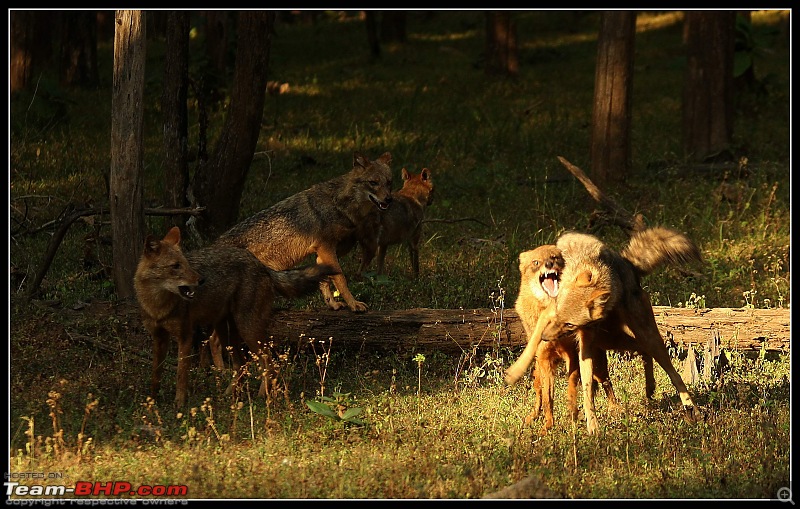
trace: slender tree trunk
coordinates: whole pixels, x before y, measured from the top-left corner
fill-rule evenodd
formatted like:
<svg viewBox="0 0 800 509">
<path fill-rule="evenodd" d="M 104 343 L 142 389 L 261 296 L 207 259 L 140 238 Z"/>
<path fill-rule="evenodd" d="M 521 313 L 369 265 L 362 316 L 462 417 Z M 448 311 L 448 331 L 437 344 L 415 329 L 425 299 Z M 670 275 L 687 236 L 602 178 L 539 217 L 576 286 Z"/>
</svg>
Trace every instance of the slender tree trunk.
<svg viewBox="0 0 800 509">
<path fill-rule="evenodd" d="M 197 205 L 206 207 L 198 224 L 198 233 L 205 239 L 215 238 L 238 220 L 240 200 L 259 135 L 265 100 L 271 38 L 273 30 L 274 13 L 267 11 L 241 11 L 239 15 L 237 56 L 229 106 L 220 137 L 207 162 L 201 161 L 196 171 L 193 189 Z"/>
<path fill-rule="evenodd" d="M 111 217 L 113 268 L 114 280 L 118 297 L 124 299 L 134 297 L 133 278 L 144 241 L 143 184 L 143 147 L 142 140 L 143 118 L 143 99 L 146 44 L 145 15 L 143 11 L 118 10 L 114 44 L 112 107 L 110 192 L 109 200 Z"/>
<path fill-rule="evenodd" d="M 519 59 L 516 26 L 512 19 L 511 14 L 507 11 L 487 11 L 486 16 L 486 46 L 485 51 L 486 55 L 485 70 L 487 74 L 496 75 L 517 76 L 519 72 Z"/>
<path fill-rule="evenodd" d="M 186 196 L 189 182 L 187 161 L 188 147 L 188 130 L 187 107 L 190 13 L 186 11 L 168 11 L 166 23 L 166 46 L 162 108 L 164 119 L 163 139 L 165 156 L 164 161 L 165 186 L 164 205 L 171 208 L 186 207 L 189 203 Z M 181 226 L 185 218 L 181 216 L 171 216 L 169 226 Z"/>
<path fill-rule="evenodd" d="M 365 25 L 367 32 L 367 38 L 371 56 L 374 60 L 381 56 L 381 51 L 377 23 L 377 15 L 376 11 L 368 10 L 364 12 Z"/>
<path fill-rule="evenodd" d="M 223 78 L 226 74 L 227 66 L 227 54 L 229 34 L 229 12 L 225 11 L 206 11 L 204 14 L 206 21 L 205 27 L 206 35 L 206 50 L 210 65 L 213 71 Z"/>
<path fill-rule="evenodd" d="M 95 11 L 67 11 L 61 13 L 62 27 L 61 31 L 60 76 L 61 84 L 67 86 L 95 87 L 99 84 L 99 76 L 97 64 L 97 15 Z"/>
<path fill-rule="evenodd" d="M 733 105 L 732 101 L 734 48 L 735 42 L 735 11 L 686 11 L 685 32 L 688 59 L 683 101 L 683 141 L 685 157 L 694 162 L 716 161 L 730 159 L 730 145 L 733 128 Z"/>
<path fill-rule="evenodd" d="M 590 149 L 592 174 L 595 181 L 600 184 L 612 181 L 624 181 L 629 171 L 631 146 L 630 137 L 631 115 L 631 105 L 636 14 L 634 11 L 604 11 L 601 16 L 596 65 L 591 145 Z"/>
</svg>

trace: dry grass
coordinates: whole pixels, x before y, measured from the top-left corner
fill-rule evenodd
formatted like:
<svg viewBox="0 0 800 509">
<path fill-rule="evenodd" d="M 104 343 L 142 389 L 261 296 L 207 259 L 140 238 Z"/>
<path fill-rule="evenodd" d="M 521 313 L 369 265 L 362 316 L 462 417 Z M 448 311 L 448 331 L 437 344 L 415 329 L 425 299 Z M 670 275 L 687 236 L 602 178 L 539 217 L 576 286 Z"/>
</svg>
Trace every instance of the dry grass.
<svg viewBox="0 0 800 509">
<path fill-rule="evenodd" d="M 15 97 L 11 102 L 10 465 L 12 471 L 62 473 L 52 484 L 85 480 L 188 485 L 190 498 L 478 498 L 524 479 L 534 478 L 559 498 L 772 498 L 789 480 L 789 358 L 731 353 L 732 367 L 721 384 L 701 383 L 689 389 L 708 414 L 705 422 L 690 427 L 681 420 L 672 388 L 658 368 L 656 399 L 646 404 L 639 362 L 613 357 L 610 376 L 629 411 L 609 416 L 599 398 L 600 437 L 587 436 L 581 423 L 573 426 L 558 398 L 555 427 L 547 437 L 522 424 L 533 402 L 530 382 L 506 390 L 499 375 L 518 352 L 489 349 L 458 360 L 435 352 L 355 351 L 340 348 L 334 337 L 326 374 L 326 394 L 361 412 L 362 427 L 314 413 L 303 402 L 320 398 L 319 348 L 288 352 L 283 372 L 291 390 L 288 400 L 273 403 L 225 397 L 226 373 L 196 371 L 191 402 L 195 409 L 178 417 L 168 400 L 147 401 L 150 345 L 135 308 L 117 300 L 105 270 L 112 264 L 106 222 L 89 220 L 73 225 L 42 285 L 41 299 L 27 304 L 18 298 L 38 270 L 56 219 L 70 204 L 104 204 L 110 137 L 110 47 L 101 47 L 103 87 L 98 91 L 64 92 L 44 76 L 37 95 Z M 555 11 L 518 14 L 523 76 L 514 82 L 486 78 L 479 66 L 484 34 L 481 12 L 452 12 L 410 17 L 408 46 L 388 49 L 379 63 L 369 61 L 362 22 L 352 18 L 279 26 L 271 57 L 271 79 L 291 84 L 286 93 L 268 98 L 259 144 L 242 201 L 242 215 L 250 214 L 314 183 L 345 171 L 356 148 L 372 155 L 391 150 L 397 168 L 434 170 L 437 194 L 428 217 L 464 221 L 427 223 L 421 251 L 421 279 L 412 281 L 405 252 L 390 248 L 387 278 L 370 276 L 349 286 L 371 309 L 508 307 L 518 291 L 517 253 L 550 241 L 566 229 L 584 229 L 595 204 L 556 159 L 559 154 L 587 170 L 597 15 Z M 643 213 L 649 223 L 680 227 L 699 244 L 706 263 L 692 280 L 669 268 L 645 280 L 655 304 L 768 307 L 790 307 L 789 48 L 782 17 L 774 12 L 753 15 L 760 44 L 755 65 L 761 91 L 743 94 L 737 104 L 734 144 L 748 177 L 726 176 L 733 189 L 721 189 L 720 175 L 686 176 L 680 150 L 680 92 L 684 59 L 680 24 L 654 14 L 640 17 L 634 78 L 633 173 L 625 185 L 605 190 L 629 210 Z M 159 203 L 161 166 L 159 43 L 149 44 L 145 202 Z M 610 226 L 597 232 L 612 245 L 620 245 L 625 235 Z M 162 220 L 150 219 L 148 228 L 164 233 Z M 214 111 L 212 133 L 221 125 L 221 111 Z M 354 270 L 358 260 L 348 257 L 344 271 Z M 295 305 L 319 307 L 318 297 Z M 174 384 L 174 372 L 165 381 L 165 394 Z"/>
</svg>

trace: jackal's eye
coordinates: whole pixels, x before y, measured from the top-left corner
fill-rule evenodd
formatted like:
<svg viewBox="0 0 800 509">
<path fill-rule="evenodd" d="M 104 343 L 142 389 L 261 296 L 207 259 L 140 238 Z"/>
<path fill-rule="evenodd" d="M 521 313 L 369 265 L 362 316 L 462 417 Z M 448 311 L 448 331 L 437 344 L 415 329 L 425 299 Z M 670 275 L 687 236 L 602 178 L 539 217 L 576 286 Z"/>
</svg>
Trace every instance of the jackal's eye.
<svg viewBox="0 0 800 509">
<path fill-rule="evenodd" d="M 378 186 L 379 184 L 380 183 L 376 180 L 369 180 L 368 183 L 373 186 Z"/>
<path fill-rule="evenodd" d="M 540 261 L 536 260 L 535 261 L 534 259 L 533 264 L 536 266 L 540 265 Z"/>
<path fill-rule="evenodd" d="M 565 330 L 570 331 L 570 332 L 575 330 L 577 327 L 576 325 L 569 323 L 565 323 L 563 326 Z"/>
<path fill-rule="evenodd" d="M 175 270 L 180 270 L 181 268 L 181 263 L 179 262 L 174 262 L 176 263 L 172 264 L 172 268 Z"/>
</svg>

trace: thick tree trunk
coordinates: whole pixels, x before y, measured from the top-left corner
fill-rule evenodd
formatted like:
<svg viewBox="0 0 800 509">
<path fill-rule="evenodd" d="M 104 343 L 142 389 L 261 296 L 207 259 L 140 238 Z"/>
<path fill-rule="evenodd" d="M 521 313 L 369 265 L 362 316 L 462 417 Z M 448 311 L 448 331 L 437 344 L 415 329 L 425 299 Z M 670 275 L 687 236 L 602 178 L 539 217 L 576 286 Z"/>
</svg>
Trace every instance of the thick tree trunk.
<svg viewBox="0 0 800 509">
<path fill-rule="evenodd" d="M 129 11 L 118 11 L 114 45 L 112 105 L 110 193 L 109 200 L 111 219 L 113 266 L 114 280 L 118 297 L 125 299 L 134 297 L 133 277 L 144 242 L 143 185 L 143 135 L 143 100 L 146 47 L 145 15 L 143 11 Z"/>
<path fill-rule="evenodd" d="M 632 88 L 636 13 L 632 11 L 604 11 L 601 16 L 596 65 L 591 148 L 590 146 L 592 176 L 597 183 L 615 182 L 624 181 L 629 171 L 631 146 L 630 137 Z"/>
<path fill-rule="evenodd" d="M 188 129 L 187 106 L 190 13 L 186 11 L 169 11 L 167 15 L 166 30 L 166 47 L 162 108 L 164 119 L 163 137 L 164 149 L 164 165 L 165 185 L 164 206 L 172 208 L 180 208 L 188 205 L 188 200 L 186 196 L 189 180 L 187 161 L 188 147 Z M 186 217 L 172 216 L 167 226 L 182 226 Z"/>
<path fill-rule="evenodd" d="M 197 169 L 193 188 L 196 205 L 206 207 L 199 225 L 199 233 L 206 239 L 215 238 L 238 220 L 240 199 L 259 136 L 264 107 L 269 63 L 270 43 L 273 30 L 274 13 L 267 11 L 241 11 L 239 15 L 238 32 L 238 44 L 234 76 L 226 119 L 214 151 L 206 162 L 201 161 Z"/>
<path fill-rule="evenodd" d="M 724 161 L 732 156 L 729 151 L 733 127 L 733 106 L 732 99 L 734 50 L 735 44 L 735 11 L 686 11 L 685 31 L 688 59 L 683 101 L 683 137 L 684 153 L 692 162 Z"/>
<path fill-rule="evenodd" d="M 371 311 L 361 314 L 327 310 L 316 311 L 276 310 L 272 334 L 274 339 L 300 345 L 311 340 L 327 340 L 333 337 L 333 343 L 356 347 L 398 349 L 408 349 L 421 352 L 440 351 L 455 353 L 470 351 L 475 348 L 514 347 L 523 346 L 527 342 L 521 322 L 513 309 L 504 310 L 476 309 L 459 310 L 418 308 L 392 311 Z M 721 346 L 730 349 L 759 349 L 766 343 L 767 350 L 789 352 L 790 338 L 790 311 L 786 309 L 740 309 L 722 308 L 701 310 L 655 306 L 654 315 L 660 331 L 665 338 L 679 344 L 705 345 L 718 333 L 721 339 Z"/>
</svg>

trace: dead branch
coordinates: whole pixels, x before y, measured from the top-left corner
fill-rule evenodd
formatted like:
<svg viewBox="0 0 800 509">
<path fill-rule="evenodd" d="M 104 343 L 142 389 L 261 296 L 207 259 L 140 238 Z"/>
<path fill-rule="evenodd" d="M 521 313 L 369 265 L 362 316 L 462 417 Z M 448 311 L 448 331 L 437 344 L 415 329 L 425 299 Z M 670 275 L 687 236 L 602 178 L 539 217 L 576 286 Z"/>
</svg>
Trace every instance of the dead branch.
<svg viewBox="0 0 800 509">
<path fill-rule="evenodd" d="M 642 231 L 645 227 L 643 218 L 641 214 L 632 214 L 604 194 L 579 167 L 574 165 L 561 156 L 557 156 L 560 162 L 582 183 L 594 200 L 598 202 L 605 211 L 603 212 L 594 212 L 589 222 L 593 224 L 604 219 L 623 228 L 626 232 Z"/>
<path fill-rule="evenodd" d="M 59 226 L 50 241 L 43 261 L 34 279 L 29 287 L 27 294 L 27 298 L 32 298 L 38 293 L 40 285 L 51 265 L 57 251 L 61 244 L 66 233 L 72 224 L 78 219 L 83 217 L 104 215 L 111 212 L 107 209 L 82 208 L 73 210 L 61 220 Z M 198 215 L 204 208 L 202 207 L 195 207 L 191 208 L 144 208 L 145 215 L 165 216 L 174 215 Z"/>
</svg>

